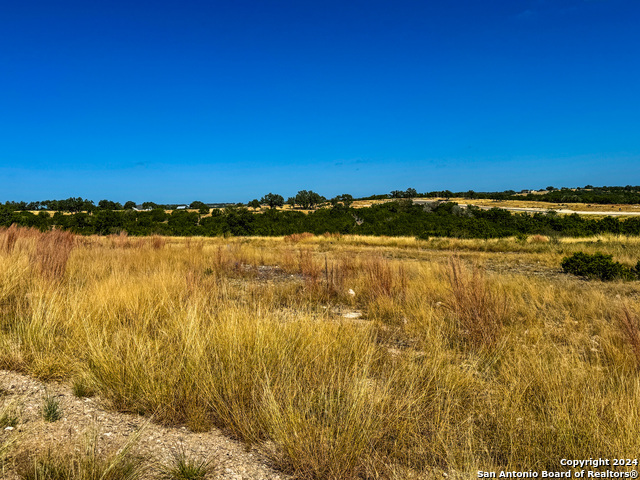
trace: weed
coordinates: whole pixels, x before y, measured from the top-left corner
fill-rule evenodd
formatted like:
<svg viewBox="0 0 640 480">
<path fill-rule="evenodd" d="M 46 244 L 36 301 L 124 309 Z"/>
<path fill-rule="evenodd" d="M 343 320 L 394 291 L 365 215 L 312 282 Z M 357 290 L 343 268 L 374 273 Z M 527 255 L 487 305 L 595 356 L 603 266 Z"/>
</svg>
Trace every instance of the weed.
<svg viewBox="0 0 640 480">
<path fill-rule="evenodd" d="M 72 385 L 72 392 L 75 397 L 82 398 L 91 397 L 95 395 L 95 390 L 89 382 L 86 377 L 82 376 L 78 376 L 73 380 Z"/>
<path fill-rule="evenodd" d="M 10 403 L 3 406 L 0 410 L 0 429 L 3 429 L 7 427 L 16 427 L 20 420 L 20 418 L 17 406 L 15 403 Z"/>
<path fill-rule="evenodd" d="M 42 408 L 42 415 L 45 421 L 49 422 L 53 422 L 57 421 L 61 419 L 63 414 L 62 409 L 58 400 L 54 397 L 47 394 L 44 399 L 44 402 Z"/>
<path fill-rule="evenodd" d="M 161 473 L 160 478 L 163 480 L 204 480 L 208 475 L 214 471 L 215 466 L 210 459 L 196 459 L 195 457 L 189 456 L 183 446 L 173 453 L 171 463 L 167 465 L 162 465 L 160 469 Z"/>
</svg>

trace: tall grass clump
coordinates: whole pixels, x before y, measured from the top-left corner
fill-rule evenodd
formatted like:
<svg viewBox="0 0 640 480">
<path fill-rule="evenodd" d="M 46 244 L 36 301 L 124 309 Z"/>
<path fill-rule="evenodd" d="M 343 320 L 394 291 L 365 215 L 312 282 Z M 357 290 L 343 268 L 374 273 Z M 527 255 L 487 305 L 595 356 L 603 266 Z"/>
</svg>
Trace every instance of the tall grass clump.
<svg viewBox="0 0 640 480">
<path fill-rule="evenodd" d="M 189 455 L 183 447 L 173 452 L 169 463 L 163 464 L 160 468 L 160 480 L 204 480 L 215 471 L 216 465 L 209 459 L 199 459 Z"/>
<path fill-rule="evenodd" d="M 390 261 L 381 256 L 372 256 L 363 261 L 361 266 L 365 276 L 365 283 L 367 291 L 371 298 L 382 296 L 403 298 L 406 292 L 407 280 L 407 275 L 402 264 L 395 266 Z"/>
<path fill-rule="evenodd" d="M 635 365 L 638 370 L 640 370 L 640 320 L 636 314 L 632 311 L 626 303 L 623 303 L 616 316 L 617 323 L 626 342 L 630 346 L 635 361 Z"/>
<path fill-rule="evenodd" d="M 163 237 L 159 235 L 152 235 L 149 239 L 151 247 L 155 250 L 159 250 L 163 248 L 166 244 L 166 239 Z"/>
<path fill-rule="evenodd" d="M 42 276 L 50 280 L 59 280 L 63 278 L 66 270 L 67 263 L 74 245 L 74 235 L 68 231 L 52 230 L 41 235 L 37 242 L 35 253 L 35 261 Z"/>
<path fill-rule="evenodd" d="M 18 228 L 16 224 L 12 224 L 9 228 L 4 228 L 0 229 L 0 234 L 2 234 L 2 250 L 9 255 L 12 251 L 15 245 L 19 235 Z"/>
<path fill-rule="evenodd" d="M 509 304 L 505 292 L 500 292 L 491 287 L 483 271 L 479 267 L 470 268 L 464 265 L 458 257 L 454 257 L 450 260 L 446 273 L 451 295 L 451 299 L 448 304 L 458 323 L 461 336 L 475 348 L 485 348 L 495 345 L 504 329 L 509 313 Z"/>
<path fill-rule="evenodd" d="M 84 444 L 76 447 L 72 445 L 65 445 L 54 450 L 38 451 L 22 450 L 12 454 L 15 470 L 21 479 L 26 480 L 138 480 L 144 478 L 149 470 L 149 463 L 147 459 L 132 452 L 132 448 L 138 440 L 139 434 L 132 437 L 123 447 L 116 451 L 103 453 L 99 447 L 97 435 L 87 439 Z"/>
<path fill-rule="evenodd" d="M 296 233 L 289 235 L 285 236 L 284 239 L 285 242 L 297 243 L 314 238 L 314 234 L 308 232 L 305 232 L 301 233 Z"/>
</svg>

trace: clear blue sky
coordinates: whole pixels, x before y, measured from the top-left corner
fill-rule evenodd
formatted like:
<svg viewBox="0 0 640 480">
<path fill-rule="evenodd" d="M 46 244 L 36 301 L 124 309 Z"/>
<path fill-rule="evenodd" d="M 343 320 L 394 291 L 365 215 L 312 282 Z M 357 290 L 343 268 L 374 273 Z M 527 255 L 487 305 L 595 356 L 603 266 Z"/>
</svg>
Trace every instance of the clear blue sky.
<svg viewBox="0 0 640 480">
<path fill-rule="evenodd" d="M 2 2 L 0 20 L 0 201 L 81 197 L 136 202 L 247 201 L 273 191 L 287 197 L 308 188 L 330 197 L 344 192 L 359 196 L 413 187 L 419 190 L 496 190 L 561 186 L 640 184 L 640 2 L 636 0 L 365 0 L 319 0 L 43 1 Z"/>
</svg>

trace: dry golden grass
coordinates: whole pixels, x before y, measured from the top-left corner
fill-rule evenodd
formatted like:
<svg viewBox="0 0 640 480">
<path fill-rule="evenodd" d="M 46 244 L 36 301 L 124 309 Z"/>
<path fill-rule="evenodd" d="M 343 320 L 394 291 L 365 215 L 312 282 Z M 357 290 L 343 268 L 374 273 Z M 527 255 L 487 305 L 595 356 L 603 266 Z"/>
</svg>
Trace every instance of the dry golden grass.
<svg viewBox="0 0 640 480">
<path fill-rule="evenodd" d="M 450 261 L 447 273 L 449 283 L 452 294 L 452 300 L 449 306 L 456 318 L 463 338 L 476 348 L 490 348 L 495 346 L 509 317 L 509 306 L 507 297 L 505 293 L 491 288 L 482 270 L 476 267 L 471 269 L 462 264 L 459 258 L 453 257 Z"/>
<path fill-rule="evenodd" d="M 470 199 L 459 197 L 449 198 L 448 201 L 455 202 L 461 204 L 469 204 L 477 206 L 508 208 L 538 208 L 547 210 L 551 209 L 555 210 L 560 209 L 576 211 L 601 212 L 640 212 L 640 205 L 628 204 L 598 204 L 576 203 L 559 203 L 539 201 L 521 200 L 504 200 L 482 199 Z M 437 200 L 444 201 L 444 198 L 426 199 L 424 200 Z M 589 218 L 593 218 L 590 214 Z"/>
<path fill-rule="evenodd" d="M 609 236 L 587 239 L 478 240 L 387 238 L 303 235 L 293 238 L 163 238 L 93 237 L 79 239 L 18 228 L 12 248 L 0 254 L 0 367 L 20 370 L 41 378 L 82 379 L 82 391 L 97 391 L 116 409 L 152 416 L 160 422 L 203 431 L 215 426 L 265 452 L 280 468 L 301 478 L 332 479 L 429 477 L 444 472 L 470 478 L 479 469 L 557 469 L 559 458 L 633 457 L 640 448 L 638 321 L 640 290 L 637 282 L 588 282 L 560 274 L 559 259 L 576 251 L 612 253 L 615 259 L 633 265 L 640 256 L 640 239 Z M 361 318 L 343 318 L 343 312 L 361 312 Z M 0 241 L 7 243 L 7 231 L 2 231 Z"/>
<path fill-rule="evenodd" d="M 74 246 L 75 239 L 73 234 L 67 231 L 53 230 L 48 232 L 41 234 L 38 239 L 33 259 L 43 277 L 52 280 L 60 280 L 64 275 L 68 259 Z"/>
</svg>

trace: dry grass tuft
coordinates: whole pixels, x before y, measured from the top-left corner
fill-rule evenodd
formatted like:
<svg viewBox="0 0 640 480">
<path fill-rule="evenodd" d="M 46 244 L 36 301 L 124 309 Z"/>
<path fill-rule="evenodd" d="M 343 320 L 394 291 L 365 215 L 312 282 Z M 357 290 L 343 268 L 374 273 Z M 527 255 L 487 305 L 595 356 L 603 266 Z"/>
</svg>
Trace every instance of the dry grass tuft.
<svg viewBox="0 0 640 480">
<path fill-rule="evenodd" d="M 491 288 L 483 271 L 478 266 L 471 269 L 465 266 L 458 257 L 452 257 L 449 263 L 447 275 L 452 298 L 449 305 L 459 324 L 460 333 L 476 348 L 484 348 L 494 346 L 502 332 L 509 313 L 509 305 L 506 296 L 503 292 L 498 292 Z"/>
<path fill-rule="evenodd" d="M 342 238 L 342 234 L 338 232 L 325 232 L 323 235 L 324 238 L 331 239 L 340 239 Z"/>
<path fill-rule="evenodd" d="M 59 280 L 63 278 L 65 273 L 67 263 L 74 245 L 74 235 L 68 231 L 52 230 L 52 231 L 41 234 L 36 246 L 35 257 L 35 261 L 41 274 L 46 278 L 52 280 Z"/>
<path fill-rule="evenodd" d="M 109 240 L 112 248 L 130 248 L 132 245 L 128 237 L 128 233 L 125 231 L 121 231 L 117 234 L 112 234 L 107 237 Z"/>
<path fill-rule="evenodd" d="M 365 277 L 366 288 L 371 298 L 383 296 L 401 299 L 405 297 L 408 281 L 405 269 L 402 264 L 395 266 L 388 260 L 381 256 L 371 256 L 363 260 L 361 267 Z"/>
<path fill-rule="evenodd" d="M 0 227 L 0 251 L 3 251 L 8 254 L 12 253 L 16 247 L 20 239 L 24 240 L 35 239 L 41 237 L 41 232 L 35 228 L 29 227 L 20 227 L 13 223 L 9 228 Z"/>
<path fill-rule="evenodd" d="M 616 317 L 618 325 L 623 335 L 627 342 L 631 347 L 635 360 L 636 367 L 640 370 L 640 320 L 636 314 L 632 311 L 626 303 L 623 303 Z"/>
<path fill-rule="evenodd" d="M 151 246 L 154 250 L 159 250 L 163 248 L 166 244 L 166 239 L 163 237 L 159 235 L 154 235 L 149 237 L 149 241 Z"/>
<path fill-rule="evenodd" d="M 12 454 L 12 462 L 20 478 L 24 480 L 136 480 L 144 478 L 149 470 L 149 463 L 147 459 L 131 452 L 133 445 L 138 439 L 139 435 L 134 435 L 130 441 L 117 451 L 104 453 L 98 443 L 97 431 L 94 437 L 87 439 L 83 445 L 65 445 L 52 451 L 49 447 L 46 451 L 19 450 Z"/>
<path fill-rule="evenodd" d="M 315 237 L 314 234 L 308 232 L 304 232 L 299 234 L 295 233 L 284 237 L 285 242 L 296 243 L 302 242 L 302 241 L 311 239 Z"/>
<path fill-rule="evenodd" d="M 4 229 L 0 230 L 0 233 L 3 233 L 2 249 L 8 254 L 12 252 L 17 240 L 18 236 L 18 228 L 16 224 L 12 224 L 8 229 Z"/>
<path fill-rule="evenodd" d="M 550 241 L 548 236 L 536 234 L 529 237 L 530 244 L 531 243 L 549 243 L 549 241 Z"/>
<path fill-rule="evenodd" d="M 322 267 L 320 263 L 315 260 L 313 252 L 311 249 L 303 249 L 299 251 L 299 260 L 298 264 L 299 268 L 299 272 L 312 282 L 317 282 L 319 279 L 322 272 Z"/>
</svg>

